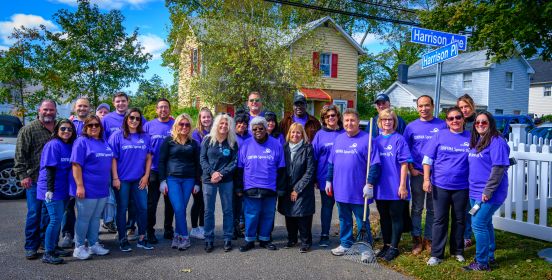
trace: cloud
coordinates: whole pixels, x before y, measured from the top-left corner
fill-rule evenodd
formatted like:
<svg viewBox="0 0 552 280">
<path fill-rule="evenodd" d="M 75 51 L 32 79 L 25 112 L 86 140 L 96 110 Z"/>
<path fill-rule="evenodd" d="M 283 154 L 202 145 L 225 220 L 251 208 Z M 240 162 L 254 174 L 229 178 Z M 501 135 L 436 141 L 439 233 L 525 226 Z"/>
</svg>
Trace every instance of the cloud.
<svg viewBox="0 0 552 280">
<path fill-rule="evenodd" d="M 368 34 L 363 44 L 364 47 L 368 45 L 375 44 L 382 44 L 385 42 L 381 39 L 380 39 L 378 35 L 374 33 L 368 33 Z M 356 42 L 360 44 L 364 35 L 364 32 L 353 33 L 352 37 Z"/>
<path fill-rule="evenodd" d="M 139 9 L 143 7 L 147 3 L 155 1 L 160 1 L 158 0 L 90 0 L 90 3 L 98 5 L 99 8 L 105 10 L 117 9 L 118 10 L 124 7 L 128 6 L 132 8 Z M 51 2 L 64 4 L 72 6 L 77 6 L 77 0 L 48 0 Z"/>
<path fill-rule="evenodd" d="M 9 49 L 9 47 L 8 46 L 0 45 L 0 51 L 5 51 Z"/>
<path fill-rule="evenodd" d="M 56 25 L 51 21 L 47 20 L 40 16 L 28 14 L 15 14 L 11 16 L 9 21 L 0 21 L 0 38 L 4 44 L 12 45 L 15 41 L 9 38 L 9 37 L 15 28 L 19 28 L 22 26 L 29 28 L 38 27 L 43 24 L 46 28 L 52 31 L 56 31 L 58 29 Z"/>
<path fill-rule="evenodd" d="M 138 40 L 140 43 L 142 47 L 144 52 L 150 53 L 152 56 L 152 60 L 158 59 L 161 57 L 161 53 L 168 47 L 167 45 L 162 38 L 156 35 L 148 33 L 149 34 L 144 35 L 140 35 L 138 36 Z"/>
</svg>

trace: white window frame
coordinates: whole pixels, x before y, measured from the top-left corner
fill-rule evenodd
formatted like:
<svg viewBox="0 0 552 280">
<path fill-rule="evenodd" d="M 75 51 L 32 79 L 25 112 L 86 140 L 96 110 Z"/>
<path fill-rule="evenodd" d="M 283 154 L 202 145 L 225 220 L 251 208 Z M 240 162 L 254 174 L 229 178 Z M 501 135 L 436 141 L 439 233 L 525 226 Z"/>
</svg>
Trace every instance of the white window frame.
<svg viewBox="0 0 552 280">
<path fill-rule="evenodd" d="M 543 95 L 544 97 L 548 97 L 552 96 L 552 84 L 548 84 L 550 85 L 544 85 L 543 90 Z"/>
<path fill-rule="evenodd" d="M 503 115 L 504 113 L 503 109 L 495 109 L 495 115 Z"/>
<path fill-rule="evenodd" d="M 462 88 L 465 89 L 471 89 L 473 84 L 473 72 L 464 72 L 463 75 Z"/>
<path fill-rule="evenodd" d="M 331 77 L 331 73 L 332 69 L 331 70 L 332 62 L 332 54 L 330 53 L 320 53 L 319 62 L 319 70 L 321 71 L 322 75 L 322 77 Z M 327 64 L 325 63 L 323 63 L 323 56 L 327 56 L 326 55 L 328 56 L 328 64 L 327 62 L 328 67 L 328 71 L 327 75 L 322 69 L 322 66 Z"/>
<path fill-rule="evenodd" d="M 505 72 L 505 88 L 508 89 L 514 89 L 514 73 L 512 72 Z M 509 74 L 511 74 L 510 76 L 509 78 Z"/>
<path fill-rule="evenodd" d="M 346 100 L 334 99 L 333 102 L 334 105 L 338 107 L 341 113 L 343 113 L 346 108 L 347 110 L 348 101 Z"/>
</svg>

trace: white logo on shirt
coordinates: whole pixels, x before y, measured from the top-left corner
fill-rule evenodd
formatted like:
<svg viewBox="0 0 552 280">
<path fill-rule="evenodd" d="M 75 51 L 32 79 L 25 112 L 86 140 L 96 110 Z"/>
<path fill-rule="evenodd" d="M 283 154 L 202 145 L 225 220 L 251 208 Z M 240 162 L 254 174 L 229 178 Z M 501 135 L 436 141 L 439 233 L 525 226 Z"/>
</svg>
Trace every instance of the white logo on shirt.
<svg viewBox="0 0 552 280">
<path fill-rule="evenodd" d="M 388 146 L 383 149 L 387 150 L 392 150 L 392 145 L 388 145 Z"/>
<path fill-rule="evenodd" d="M 429 132 L 431 133 L 435 133 L 439 132 L 439 129 L 438 128 L 434 128 L 434 129 Z"/>
<path fill-rule="evenodd" d="M 144 140 L 142 139 L 140 139 L 136 142 L 139 144 L 144 144 Z"/>
<path fill-rule="evenodd" d="M 266 148 L 266 150 L 262 153 L 266 154 L 270 154 L 271 153 L 271 149 L 270 148 Z"/>
<path fill-rule="evenodd" d="M 459 146 L 469 147 L 469 143 L 468 142 L 464 142 L 464 143 Z"/>
<path fill-rule="evenodd" d="M 353 144 L 348 147 L 350 148 L 356 148 L 357 147 L 357 143 L 353 143 Z"/>
<path fill-rule="evenodd" d="M 110 147 L 106 147 L 106 151 L 112 151 Z"/>
</svg>

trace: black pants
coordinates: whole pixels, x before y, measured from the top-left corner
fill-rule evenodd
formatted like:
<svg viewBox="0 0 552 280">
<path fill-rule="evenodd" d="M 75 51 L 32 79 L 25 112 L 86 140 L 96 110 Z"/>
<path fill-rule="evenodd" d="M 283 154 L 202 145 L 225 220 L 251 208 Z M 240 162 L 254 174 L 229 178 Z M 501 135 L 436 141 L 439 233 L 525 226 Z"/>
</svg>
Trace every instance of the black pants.
<svg viewBox="0 0 552 280">
<path fill-rule="evenodd" d="M 298 232 L 299 236 L 302 245 L 306 245 L 310 247 L 312 244 L 312 226 L 313 214 L 308 216 L 300 217 L 293 217 L 285 216 L 285 221 L 288 234 L 288 241 L 294 242 L 298 242 Z"/>
<path fill-rule="evenodd" d="M 382 236 L 384 244 L 390 244 L 392 248 L 397 248 L 402 234 L 403 233 L 404 221 L 403 221 L 405 212 L 404 210 L 406 203 L 402 200 L 376 200 L 377 209 L 379 213 L 380 217 L 380 221 Z"/>
<path fill-rule="evenodd" d="M 201 191 L 197 192 L 199 193 L 193 194 L 193 203 L 191 209 L 191 214 L 190 212 L 192 228 L 194 228 L 198 227 L 198 225 L 202 227 L 204 226 L 204 215 L 205 211 L 204 206 L 203 193 L 204 192 Z"/>
<path fill-rule="evenodd" d="M 434 210 L 434 221 L 432 235 L 432 249 L 431 256 L 443 259 L 444 255 L 448 231 L 449 215 L 451 220 L 451 231 L 449 244 L 451 255 L 463 255 L 464 248 L 463 237 L 465 226 L 465 213 L 467 198 L 469 194 L 469 189 L 459 190 L 447 190 L 434 186 L 432 190 L 432 194 Z"/>
<path fill-rule="evenodd" d="M 235 192 L 234 191 L 232 204 L 233 208 L 233 222 L 235 228 L 236 226 L 239 230 L 239 227 L 240 221 L 243 221 L 243 196 L 237 196 Z"/>
<path fill-rule="evenodd" d="M 147 208 L 147 218 L 148 222 L 147 227 L 147 234 L 154 234 L 155 230 L 154 227 L 156 223 L 156 214 L 158 202 L 162 192 L 159 191 L 160 184 L 158 172 L 152 170 L 150 174 L 149 181 L 148 189 Z M 169 199 L 168 195 L 163 195 L 164 201 L 164 230 L 172 232 L 173 230 L 172 224 L 173 224 L 174 211 L 171 203 Z"/>
</svg>

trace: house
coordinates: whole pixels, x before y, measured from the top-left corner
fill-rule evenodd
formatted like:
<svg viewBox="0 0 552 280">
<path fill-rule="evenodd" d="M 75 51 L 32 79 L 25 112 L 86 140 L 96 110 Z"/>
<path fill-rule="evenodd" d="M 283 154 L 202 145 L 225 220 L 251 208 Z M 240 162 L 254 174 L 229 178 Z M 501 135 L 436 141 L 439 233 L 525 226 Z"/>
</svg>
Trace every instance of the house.
<svg viewBox="0 0 552 280">
<path fill-rule="evenodd" d="M 357 83 L 358 61 L 359 55 L 366 54 L 361 46 L 349 35 L 330 17 L 325 17 L 311 22 L 292 30 L 281 39 L 282 46 L 287 47 L 291 56 L 305 57 L 312 61 L 313 68 L 320 71 L 322 87 L 313 87 L 305 84 L 293 94 L 301 94 L 306 97 L 308 104 L 307 110 L 309 114 L 316 115 L 325 104 L 332 103 L 337 105 L 343 110 L 350 107 L 355 109 L 357 105 Z M 201 101 L 199 96 L 193 96 L 190 92 L 190 84 L 194 76 L 204 71 L 201 61 L 201 44 L 196 36 L 188 36 L 186 40 L 176 48 L 180 56 L 180 66 L 178 91 L 180 99 L 184 101 L 184 106 L 200 106 Z M 234 112 L 233 105 L 224 105 L 218 104 L 215 111 Z M 319 40 L 321 44 L 312 44 L 309 40 L 314 37 Z"/>
<path fill-rule="evenodd" d="M 545 61 L 538 59 L 529 60 L 529 64 L 534 68 L 535 74 L 531 77 L 529 93 L 529 113 L 539 116 L 552 114 L 552 61 Z"/>
<path fill-rule="evenodd" d="M 463 53 L 443 63 L 441 81 L 441 95 L 440 104 L 441 108 L 447 108 L 456 105 L 456 98 L 468 93 L 474 100 L 478 109 L 484 109 L 494 114 L 527 114 L 529 106 L 529 92 L 530 76 L 536 72 L 527 61 L 521 57 L 514 58 L 498 63 L 492 63 L 487 57 L 487 50 Z M 415 108 L 415 100 L 422 95 L 435 96 L 436 65 L 422 69 L 420 60 L 419 60 L 409 67 L 402 67 L 399 73 L 399 81 L 394 82 L 384 93 L 390 96 L 391 104 L 395 107 L 404 107 Z"/>
</svg>

